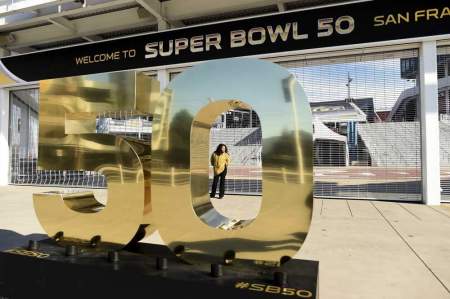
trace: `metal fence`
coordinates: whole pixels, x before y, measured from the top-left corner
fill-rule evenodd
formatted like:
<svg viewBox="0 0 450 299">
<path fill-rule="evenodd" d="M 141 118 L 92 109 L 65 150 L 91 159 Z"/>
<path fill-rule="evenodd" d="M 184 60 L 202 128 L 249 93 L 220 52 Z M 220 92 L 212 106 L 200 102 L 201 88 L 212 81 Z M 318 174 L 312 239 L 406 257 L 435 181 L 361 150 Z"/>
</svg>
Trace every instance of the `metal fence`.
<svg viewBox="0 0 450 299">
<path fill-rule="evenodd" d="M 11 91 L 10 102 L 10 133 L 9 180 L 10 184 L 68 187 L 81 188 L 106 188 L 107 181 L 104 175 L 94 171 L 64 170 L 39 170 L 37 165 L 38 155 L 38 93 L 36 89 L 30 90 Z M 151 116 L 136 115 L 128 111 L 109 113 L 102 113 L 97 116 L 96 127 L 97 133 L 110 134 L 135 139 L 149 143 L 151 140 Z"/>
<path fill-rule="evenodd" d="M 333 197 L 421 201 L 421 189 L 420 122 L 418 118 L 418 99 L 420 95 L 418 76 L 418 50 L 407 50 L 314 59 L 303 59 L 280 63 L 293 74 L 304 89 L 311 103 L 314 131 L 314 196 Z M 219 143 L 227 143 L 233 160 L 227 175 L 227 193 L 262 194 L 261 174 L 262 146 L 260 123 L 255 110 L 232 110 L 219 116 L 211 129 L 210 142 L 210 154 Z M 96 173 L 75 171 L 40 171 L 36 169 L 36 155 L 37 133 L 35 112 L 36 100 L 30 106 L 27 117 L 23 116 L 27 100 L 24 95 L 14 94 L 20 99 L 11 105 L 12 137 L 21 140 L 11 140 L 11 184 L 34 184 L 89 187 L 94 188 L 107 186 L 104 177 Z M 141 118 L 126 112 L 112 115 L 98 115 L 97 132 L 126 136 L 147 141 L 151 140 L 151 117 Z M 442 84 L 448 81 L 448 62 L 439 63 L 440 73 L 440 101 L 439 108 L 444 122 L 450 112 L 449 94 Z M 450 190 L 447 177 L 443 175 L 441 181 L 444 196 Z M 447 60 L 448 47 L 439 50 L 441 62 Z M 445 147 L 448 141 L 441 138 L 441 160 L 446 154 Z M 442 168 L 443 173 L 449 172 L 447 168 Z M 28 126 L 29 133 L 22 131 Z M 177 74 L 173 73 L 171 79 Z"/>
<path fill-rule="evenodd" d="M 439 47 L 438 50 L 437 64 L 438 70 L 438 104 L 440 127 L 440 153 L 441 171 L 440 175 L 441 195 L 441 201 L 450 202 L 450 49 L 449 45 L 444 47 Z"/>
<path fill-rule="evenodd" d="M 22 150 L 19 148 L 12 148 L 10 151 L 10 183 L 20 185 L 40 185 L 47 186 L 70 187 L 97 188 L 106 188 L 106 180 L 104 176 L 98 173 L 91 171 L 58 170 L 39 170 L 37 166 L 37 157 L 34 153 Z"/>
</svg>

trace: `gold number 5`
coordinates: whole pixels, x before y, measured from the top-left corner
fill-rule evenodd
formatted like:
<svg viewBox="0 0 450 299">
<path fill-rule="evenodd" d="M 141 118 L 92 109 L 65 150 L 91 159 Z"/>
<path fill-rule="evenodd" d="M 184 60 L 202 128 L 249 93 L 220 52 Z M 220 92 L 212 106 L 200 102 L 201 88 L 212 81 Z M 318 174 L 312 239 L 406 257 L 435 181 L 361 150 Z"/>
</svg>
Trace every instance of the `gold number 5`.
<svg viewBox="0 0 450 299">
<path fill-rule="evenodd" d="M 145 76 L 134 72 L 120 72 L 116 73 L 92 75 L 40 81 L 39 159 L 38 163 L 41 169 L 98 171 L 107 178 L 107 202 L 106 206 L 97 201 L 91 193 L 78 193 L 65 195 L 61 193 L 43 193 L 34 195 L 35 211 L 42 226 L 50 236 L 55 236 L 62 231 L 65 241 L 86 242 L 100 237 L 102 244 L 126 245 L 133 237 L 141 226 L 149 224 L 149 218 L 151 210 L 150 199 L 150 145 L 108 134 L 96 134 L 96 118 L 99 114 L 119 111 L 137 114 L 151 114 L 151 98 L 159 95 L 159 84 Z"/>
</svg>

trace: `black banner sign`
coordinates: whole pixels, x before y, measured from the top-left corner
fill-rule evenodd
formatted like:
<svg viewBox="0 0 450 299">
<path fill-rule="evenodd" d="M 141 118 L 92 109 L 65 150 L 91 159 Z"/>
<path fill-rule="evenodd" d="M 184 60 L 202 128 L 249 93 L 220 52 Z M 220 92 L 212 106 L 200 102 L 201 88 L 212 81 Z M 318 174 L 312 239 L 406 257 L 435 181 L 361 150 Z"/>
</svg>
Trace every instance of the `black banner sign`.
<svg viewBox="0 0 450 299">
<path fill-rule="evenodd" d="M 272 15 L 172 30 L 106 41 L 4 58 L 0 60 L 12 74 L 26 81 L 131 69 L 223 58 L 292 51 L 298 50 L 365 43 L 446 34 L 450 34 L 450 4 L 448 0 L 436 1 L 370 1 L 338 6 L 282 13 Z"/>
</svg>

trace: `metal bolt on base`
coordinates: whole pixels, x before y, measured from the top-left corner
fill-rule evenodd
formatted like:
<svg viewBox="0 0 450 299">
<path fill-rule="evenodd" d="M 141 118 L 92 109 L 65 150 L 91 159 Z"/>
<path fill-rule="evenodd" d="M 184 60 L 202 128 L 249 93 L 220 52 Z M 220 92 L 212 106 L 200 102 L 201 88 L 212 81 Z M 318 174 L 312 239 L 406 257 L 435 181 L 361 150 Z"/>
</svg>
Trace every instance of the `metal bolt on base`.
<svg viewBox="0 0 450 299">
<path fill-rule="evenodd" d="M 29 240 L 28 246 L 28 250 L 33 251 L 35 251 L 39 249 L 39 245 L 38 241 L 34 240 Z"/>
<path fill-rule="evenodd" d="M 167 270 L 168 268 L 168 263 L 167 258 L 161 257 L 157 257 L 156 262 L 156 268 L 159 270 Z"/>
<path fill-rule="evenodd" d="M 286 272 L 278 271 L 279 272 L 274 272 L 274 281 L 275 285 L 280 286 L 278 287 L 283 287 L 287 285 L 287 278 L 288 276 Z"/>
<path fill-rule="evenodd" d="M 67 245 L 65 249 L 65 255 L 68 256 L 76 256 L 78 253 L 78 248 L 74 245 Z"/>
<path fill-rule="evenodd" d="M 223 274 L 223 268 L 221 264 L 211 264 L 211 273 L 210 273 L 212 277 L 216 277 L 217 278 L 222 276 Z"/>
<path fill-rule="evenodd" d="M 114 263 L 119 262 L 120 258 L 119 256 L 119 252 L 117 251 L 109 251 L 108 254 L 108 261 L 112 263 Z"/>
</svg>

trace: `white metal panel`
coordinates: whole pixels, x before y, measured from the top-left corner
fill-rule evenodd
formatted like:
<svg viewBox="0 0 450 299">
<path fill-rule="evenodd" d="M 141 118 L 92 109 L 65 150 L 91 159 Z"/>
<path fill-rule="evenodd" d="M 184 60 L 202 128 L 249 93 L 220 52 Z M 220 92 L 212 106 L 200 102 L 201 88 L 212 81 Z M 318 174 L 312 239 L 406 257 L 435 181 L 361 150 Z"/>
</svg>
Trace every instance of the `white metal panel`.
<svg viewBox="0 0 450 299">
<path fill-rule="evenodd" d="M 439 143 L 435 143 L 439 138 L 438 97 L 438 81 L 436 56 L 437 57 L 436 41 L 429 41 L 423 43 L 420 49 L 420 88 L 421 92 L 420 101 L 420 117 L 422 124 L 421 140 L 422 166 L 423 180 L 422 184 L 423 192 L 423 201 L 429 205 L 436 205 L 440 204 L 440 174 Z"/>
<path fill-rule="evenodd" d="M 390 200 L 421 201 L 421 180 L 420 125 L 417 108 L 418 96 L 418 68 L 414 68 L 407 78 L 401 78 L 409 74 L 402 71 L 402 61 L 415 61 L 414 67 L 418 65 L 418 52 L 415 48 L 407 50 L 385 51 L 374 53 L 351 53 L 335 56 L 330 53 L 329 57 L 318 58 L 294 60 L 279 63 L 291 71 L 303 87 L 310 101 L 315 103 L 315 108 L 319 104 L 322 112 L 328 104 L 330 111 L 336 110 L 344 118 L 340 121 L 323 118 L 323 124 L 336 133 L 347 139 L 345 143 L 339 142 L 333 138 L 315 138 L 314 155 L 315 197 L 341 197 L 348 198 Z M 367 119 L 363 121 L 350 117 L 346 120 L 344 115 L 349 115 L 354 104 L 366 114 Z M 412 98 L 405 98 L 401 95 L 410 90 L 416 90 Z M 350 98 L 348 82 L 350 81 Z M 395 111 L 394 107 L 402 107 Z M 372 102 L 373 108 L 369 107 Z"/>
</svg>

